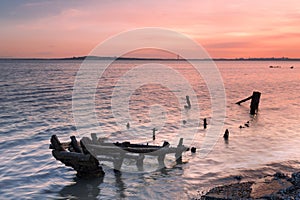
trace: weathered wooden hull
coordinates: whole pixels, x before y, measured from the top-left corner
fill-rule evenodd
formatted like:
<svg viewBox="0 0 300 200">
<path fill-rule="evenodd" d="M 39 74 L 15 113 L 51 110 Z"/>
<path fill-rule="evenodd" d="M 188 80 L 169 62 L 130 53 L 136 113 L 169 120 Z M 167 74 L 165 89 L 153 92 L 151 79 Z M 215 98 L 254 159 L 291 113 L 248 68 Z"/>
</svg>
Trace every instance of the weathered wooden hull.
<svg viewBox="0 0 300 200">
<path fill-rule="evenodd" d="M 71 166 L 75 170 L 77 171 L 77 176 L 81 177 L 86 176 L 103 176 L 104 174 L 101 166 L 99 166 L 99 161 L 108 161 L 113 163 L 115 170 L 120 170 L 123 162 L 124 158 L 135 159 L 138 170 L 143 170 L 143 161 L 146 155 L 152 156 L 156 156 L 158 161 L 159 167 L 165 167 L 164 160 L 166 154 L 174 153 L 177 163 L 181 163 L 182 153 L 189 149 L 183 145 L 183 139 L 181 139 L 177 147 L 170 147 L 169 142 L 164 142 L 163 146 L 136 144 L 131 144 L 128 142 L 118 143 L 105 143 L 102 141 L 97 139 L 96 135 L 92 133 L 91 137 L 92 139 L 85 137 L 78 143 L 75 137 L 71 135 L 71 142 L 65 143 L 61 143 L 58 139 L 56 135 L 51 136 L 51 140 L 50 148 L 53 149 L 52 153 L 55 158 L 63 163 L 67 166 Z"/>
</svg>

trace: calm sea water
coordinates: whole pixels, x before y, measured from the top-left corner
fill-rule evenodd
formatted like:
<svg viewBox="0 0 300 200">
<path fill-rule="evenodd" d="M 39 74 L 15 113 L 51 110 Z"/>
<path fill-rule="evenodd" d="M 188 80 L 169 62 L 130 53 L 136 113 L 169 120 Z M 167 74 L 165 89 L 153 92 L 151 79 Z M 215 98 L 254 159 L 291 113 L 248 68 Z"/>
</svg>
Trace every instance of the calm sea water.
<svg viewBox="0 0 300 200">
<path fill-rule="evenodd" d="M 83 135 L 78 134 L 72 112 L 72 94 L 76 74 L 82 61 L 44 61 L 0 60 L 0 153 L 0 199 L 7 199 L 175 199 L 190 199 L 196 197 L 210 188 L 220 184 L 236 182 L 235 176 L 239 175 L 248 180 L 279 171 L 289 173 L 300 169 L 300 127 L 299 123 L 300 111 L 300 62 L 284 61 L 230 61 L 216 62 L 222 77 L 226 93 L 226 119 L 218 141 L 210 153 L 204 158 L 200 157 L 199 153 L 193 154 L 186 152 L 183 157 L 184 165 L 175 165 L 173 155 L 166 158 L 167 169 L 156 170 L 156 162 L 150 159 L 144 162 L 147 170 L 139 173 L 131 162 L 126 160 L 122 174 L 115 174 L 108 164 L 103 167 L 106 173 L 104 179 L 86 180 L 77 179 L 74 171 L 54 159 L 48 146 L 51 135 L 56 134 L 63 141 L 68 141 L 71 135 L 76 135 L 79 140 Z M 185 95 L 194 95 L 180 93 L 185 87 L 186 82 L 179 82 L 164 69 L 143 61 L 118 61 L 109 67 L 99 80 L 95 96 L 95 110 L 101 131 L 97 133 L 99 137 L 104 137 L 109 141 L 132 141 L 141 143 L 150 142 L 152 138 L 152 128 L 158 128 L 156 144 L 160 144 L 167 139 L 173 146 L 177 144 L 179 137 L 183 137 L 185 145 L 200 148 L 208 130 L 202 129 L 202 119 L 207 117 L 209 124 L 212 116 L 209 90 L 200 75 L 185 62 L 163 61 L 159 63 L 175 70 L 190 84 L 196 95 L 196 101 L 192 98 L 192 109 L 184 110 Z M 249 116 L 249 101 L 238 107 L 235 102 L 251 95 L 254 90 L 262 92 L 260 107 L 257 117 Z M 131 70 L 145 63 L 157 77 L 166 74 L 164 78 L 169 85 L 163 86 L 164 81 L 150 82 L 144 78 L 151 72 L 145 72 L 143 76 L 139 76 Z M 138 86 L 128 97 L 126 93 L 113 93 L 127 84 L 125 80 L 137 80 Z M 229 142 L 224 142 L 222 135 L 226 127 L 230 132 Z M 249 127 L 240 129 L 239 125 L 243 125 L 249 120 Z M 130 119 L 119 117 L 127 111 Z M 282 67 L 270 69 L 269 65 L 279 65 Z M 112 98 L 117 99 L 116 105 L 112 106 Z M 129 129 L 125 128 L 128 121 L 131 125 Z M 183 135 L 178 135 L 178 131 L 184 131 Z"/>
</svg>

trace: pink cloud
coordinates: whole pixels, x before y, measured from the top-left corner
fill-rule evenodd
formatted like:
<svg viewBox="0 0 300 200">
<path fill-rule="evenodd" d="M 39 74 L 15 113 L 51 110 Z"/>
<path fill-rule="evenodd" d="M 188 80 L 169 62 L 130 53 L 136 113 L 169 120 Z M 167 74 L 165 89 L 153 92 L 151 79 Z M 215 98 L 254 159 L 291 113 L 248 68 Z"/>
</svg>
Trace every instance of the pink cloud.
<svg viewBox="0 0 300 200">
<path fill-rule="evenodd" d="M 59 12 L 55 12 L 36 18 L 13 20 L 1 20 L 0 24 L 4 27 L 1 38 L 0 56 L 6 54 L 34 57 L 38 55 L 34 52 L 49 52 L 45 48 L 50 45 L 56 46 L 52 49 L 54 57 L 80 55 L 89 53 L 95 46 L 109 37 L 120 32 L 136 28 L 149 27 L 163 27 L 178 31 L 194 39 L 207 48 L 214 57 L 225 57 L 248 56 L 257 57 L 261 55 L 268 56 L 279 56 L 280 51 L 272 51 L 272 48 L 284 49 L 286 56 L 297 56 L 296 49 L 291 48 L 300 45 L 299 35 L 300 31 L 300 3 L 295 0 L 286 1 L 280 0 L 269 2 L 256 0 L 252 1 L 242 0 L 191 1 L 187 2 L 179 1 L 164 1 L 159 3 L 151 1 L 94 1 L 63 7 Z M 59 6 L 49 1 L 38 3 L 27 3 L 23 5 L 28 8 L 46 9 L 50 7 Z M 21 47 L 27 47 L 25 51 L 20 51 Z"/>
</svg>

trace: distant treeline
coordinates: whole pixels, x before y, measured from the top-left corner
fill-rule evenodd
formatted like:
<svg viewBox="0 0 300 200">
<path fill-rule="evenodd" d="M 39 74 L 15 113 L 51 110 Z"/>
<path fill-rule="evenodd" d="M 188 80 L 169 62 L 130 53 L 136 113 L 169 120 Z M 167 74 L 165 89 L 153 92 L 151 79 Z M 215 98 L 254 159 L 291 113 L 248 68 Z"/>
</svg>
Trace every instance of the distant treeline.
<svg viewBox="0 0 300 200">
<path fill-rule="evenodd" d="M 87 59 L 92 60 L 149 60 L 168 61 L 182 61 L 186 60 L 211 61 L 209 60 L 218 61 L 300 61 L 300 58 L 296 58 L 280 57 L 278 58 L 274 57 L 268 58 L 212 58 L 192 59 L 186 59 L 178 58 L 180 59 L 170 58 L 144 58 L 124 57 L 110 57 L 90 56 L 81 56 L 79 57 L 57 58 L 0 58 L 0 60 L 83 60 Z"/>
</svg>

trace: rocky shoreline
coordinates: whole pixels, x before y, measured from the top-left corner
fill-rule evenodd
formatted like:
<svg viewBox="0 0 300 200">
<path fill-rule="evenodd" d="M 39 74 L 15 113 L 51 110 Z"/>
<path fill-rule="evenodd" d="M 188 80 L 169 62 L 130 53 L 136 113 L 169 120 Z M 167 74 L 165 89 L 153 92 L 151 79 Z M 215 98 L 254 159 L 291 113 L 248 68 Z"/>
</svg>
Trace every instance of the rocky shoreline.
<svg viewBox="0 0 300 200">
<path fill-rule="evenodd" d="M 234 200 L 241 199 L 286 199 L 286 200 L 299 199 L 300 200 L 300 172 L 293 173 L 290 177 L 280 172 L 276 172 L 273 176 L 266 176 L 262 178 L 258 179 L 254 181 L 242 182 L 226 185 L 216 187 L 211 189 L 204 195 L 198 199 L 205 200 L 217 200 L 230 199 Z"/>
</svg>

